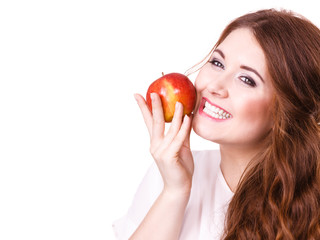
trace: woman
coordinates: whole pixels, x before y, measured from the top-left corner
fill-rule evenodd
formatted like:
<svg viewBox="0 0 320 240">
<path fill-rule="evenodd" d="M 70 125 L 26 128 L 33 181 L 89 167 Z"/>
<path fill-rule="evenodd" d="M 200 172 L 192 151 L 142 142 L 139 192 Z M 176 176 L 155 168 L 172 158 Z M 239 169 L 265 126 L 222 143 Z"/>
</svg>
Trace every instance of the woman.
<svg viewBox="0 0 320 240">
<path fill-rule="evenodd" d="M 113 226 L 120 236 L 125 231 L 131 235 L 130 239 L 297 239 L 320 239 L 320 128 L 319 124 L 320 90 L 320 30 L 306 19 L 289 12 L 272 10 L 263 10 L 242 16 L 228 25 L 210 54 L 209 59 L 201 68 L 195 82 L 198 98 L 194 116 L 182 116 L 182 105 L 177 103 L 174 118 L 168 132 L 164 135 L 164 122 L 160 98 L 157 94 L 152 95 L 153 110 L 151 114 L 141 94 L 135 96 L 150 134 L 151 143 L 150 150 L 157 167 L 150 170 L 140 187 L 128 215 Z M 190 152 L 189 138 L 191 127 L 200 136 L 210 141 L 218 143 L 220 147 L 219 151 Z"/>
</svg>

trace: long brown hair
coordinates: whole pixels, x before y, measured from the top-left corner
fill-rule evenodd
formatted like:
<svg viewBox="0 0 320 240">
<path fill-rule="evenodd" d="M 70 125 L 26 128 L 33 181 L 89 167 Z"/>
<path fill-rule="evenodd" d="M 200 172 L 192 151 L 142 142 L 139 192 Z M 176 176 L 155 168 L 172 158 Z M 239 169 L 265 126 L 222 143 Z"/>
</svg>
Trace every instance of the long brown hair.
<svg viewBox="0 0 320 240">
<path fill-rule="evenodd" d="M 265 142 L 265 147 L 261 153 L 253 159 L 244 174 L 230 203 L 226 217 L 224 240 L 251 239 L 320 240 L 320 128 L 319 124 L 320 118 L 320 31 L 316 26 L 303 17 L 288 11 L 279 11 L 271 9 L 248 14 L 236 19 L 227 26 L 216 45 L 217 46 L 234 30 L 240 28 L 250 28 L 264 51 L 275 94 L 273 112 L 273 118 L 274 124 Z"/>
</svg>

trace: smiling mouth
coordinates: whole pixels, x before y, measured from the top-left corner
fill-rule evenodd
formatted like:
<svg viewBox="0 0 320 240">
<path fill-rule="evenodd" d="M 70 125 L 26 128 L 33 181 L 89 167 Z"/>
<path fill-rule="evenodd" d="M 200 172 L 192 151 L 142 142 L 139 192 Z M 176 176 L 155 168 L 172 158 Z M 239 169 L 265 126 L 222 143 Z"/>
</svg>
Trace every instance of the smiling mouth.
<svg viewBox="0 0 320 240">
<path fill-rule="evenodd" d="M 202 113 L 210 117 L 211 118 L 218 120 L 224 120 L 228 119 L 232 117 L 232 115 L 223 109 L 215 105 L 208 101 L 208 99 L 204 98 L 203 97 L 200 109 L 200 113 Z"/>
</svg>

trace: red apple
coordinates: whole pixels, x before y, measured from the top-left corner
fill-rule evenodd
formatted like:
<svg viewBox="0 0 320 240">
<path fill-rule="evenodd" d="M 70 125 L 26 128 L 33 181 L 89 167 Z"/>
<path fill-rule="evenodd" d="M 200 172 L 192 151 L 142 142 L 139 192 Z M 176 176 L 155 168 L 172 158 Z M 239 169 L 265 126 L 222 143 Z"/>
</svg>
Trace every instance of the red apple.
<svg viewBox="0 0 320 240">
<path fill-rule="evenodd" d="M 148 88 L 146 98 L 148 107 L 152 110 L 152 106 L 151 102 L 150 93 L 156 93 L 160 95 L 161 100 L 164 113 L 164 117 L 166 122 L 171 122 L 174 114 L 176 101 L 182 102 L 184 109 L 184 114 L 190 114 L 193 110 L 195 106 L 196 102 L 196 92 L 195 88 L 192 83 L 187 76 L 179 73 L 170 73 L 163 76 L 153 82 Z"/>
</svg>

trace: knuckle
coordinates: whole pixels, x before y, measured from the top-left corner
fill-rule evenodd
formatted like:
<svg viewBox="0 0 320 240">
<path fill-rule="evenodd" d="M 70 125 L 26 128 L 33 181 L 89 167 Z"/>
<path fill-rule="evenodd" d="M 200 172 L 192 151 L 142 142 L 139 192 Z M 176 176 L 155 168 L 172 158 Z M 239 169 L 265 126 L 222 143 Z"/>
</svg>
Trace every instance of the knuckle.
<svg viewBox="0 0 320 240">
<path fill-rule="evenodd" d="M 150 149 L 149 150 L 151 154 L 154 159 L 159 159 L 160 155 L 156 148 L 154 146 L 150 146 Z"/>
<path fill-rule="evenodd" d="M 154 146 L 151 145 L 149 149 L 149 151 L 153 157 L 154 153 L 155 155 L 155 150 Z"/>
<path fill-rule="evenodd" d="M 154 152 L 153 155 L 154 159 L 157 161 L 161 161 L 161 154 L 158 152 Z"/>
<path fill-rule="evenodd" d="M 153 119 L 153 121 L 155 125 L 159 125 L 162 124 L 163 120 L 163 119 L 156 117 Z"/>
<path fill-rule="evenodd" d="M 158 163 L 163 161 L 163 154 L 161 152 L 157 151 L 153 151 L 151 154 L 153 158 L 157 163 L 158 161 Z"/>
</svg>

